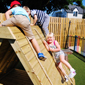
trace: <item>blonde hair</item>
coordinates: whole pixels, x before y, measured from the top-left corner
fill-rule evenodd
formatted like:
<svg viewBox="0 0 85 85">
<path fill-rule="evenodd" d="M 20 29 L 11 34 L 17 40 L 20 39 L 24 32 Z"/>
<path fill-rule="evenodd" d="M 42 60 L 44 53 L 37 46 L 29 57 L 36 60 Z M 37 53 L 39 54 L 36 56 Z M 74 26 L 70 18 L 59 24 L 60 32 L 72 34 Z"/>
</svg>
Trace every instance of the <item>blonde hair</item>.
<svg viewBox="0 0 85 85">
<path fill-rule="evenodd" d="M 53 37 L 55 35 L 52 33 L 48 33 L 46 37 L 46 41 L 48 37 Z"/>
<path fill-rule="evenodd" d="M 23 9 L 27 10 L 25 11 L 30 11 L 29 7 L 25 6 L 23 6 Z"/>
</svg>

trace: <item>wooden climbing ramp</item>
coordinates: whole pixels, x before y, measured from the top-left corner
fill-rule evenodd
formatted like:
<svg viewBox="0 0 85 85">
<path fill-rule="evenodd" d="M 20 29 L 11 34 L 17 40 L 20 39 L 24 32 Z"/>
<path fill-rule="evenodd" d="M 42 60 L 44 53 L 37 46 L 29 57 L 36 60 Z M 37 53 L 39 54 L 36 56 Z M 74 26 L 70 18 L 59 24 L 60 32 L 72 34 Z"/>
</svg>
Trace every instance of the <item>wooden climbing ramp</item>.
<svg viewBox="0 0 85 85">
<path fill-rule="evenodd" d="M 61 71 L 57 68 L 56 69 L 55 63 L 51 55 L 46 49 L 42 42 L 41 38 L 40 38 L 41 35 L 44 40 L 44 37 L 39 27 L 38 26 L 34 26 L 32 27 L 31 27 L 37 41 L 40 47 L 41 51 L 47 58 L 45 61 L 39 60 L 35 50 L 34 49 L 32 45 L 28 39 L 26 37 L 19 28 L 15 27 L 0 27 L 0 75 L 1 75 L 9 71 L 13 68 L 14 68 L 18 61 L 19 61 L 19 59 L 27 73 L 34 85 L 75 85 L 75 80 L 73 79 L 71 79 L 67 82 L 69 83 L 63 82 L 64 79 Z M 69 71 L 64 65 L 64 67 L 66 71 L 66 73 L 69 73 Z M 39 34 L 37 33 L 35 29 L 39 32 Z M 40 35 L 39 37 L 39 35 L 40 34 Z"/>
<path fill-rule="evenodd" d="M 31 80 L 34 85 L 75 85 L 75 79 L 73 78 L 68 80 L 70 81 L 66 82 L 68 83 L 64 82 L 65 80 L 63 76 L 63 73 L 62 72 L 58 67 L 56 68 L 55 62 L 52 56 L 51 55 L 46 49 L 42 42 L 42 40 L 43 39 L 45 39 L 43 34 L 39 27 L 37 26 L 33 26 L 31 27 L 34 35 L 40 47 L 41 51 L 47 58 L 45 61 L 39 60 L 36 52 L 32 45 L 25 35 L 23 33 L 21 29 L 16 27 L 0 27 L 0 76 L 5 74 L 15 67 L 19 61 L 20 61 L 24 68 Z M 63 65 L 64 68 L 67 74 L 69 74 L 69 70 Z M 42 39 L 40 38 L 42 37 Z"/>
</svg>

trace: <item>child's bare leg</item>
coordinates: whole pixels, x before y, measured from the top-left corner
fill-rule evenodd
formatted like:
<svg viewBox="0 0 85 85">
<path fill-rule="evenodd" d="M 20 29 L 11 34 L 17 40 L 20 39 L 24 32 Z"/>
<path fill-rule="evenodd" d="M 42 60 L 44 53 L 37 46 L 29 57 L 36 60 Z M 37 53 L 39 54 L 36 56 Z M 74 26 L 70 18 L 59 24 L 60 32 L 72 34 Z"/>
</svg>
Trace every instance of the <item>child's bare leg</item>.
<svg viewBox="0 0 85 85">
<path fill-rule="evenodd" d="M 72 69 L 72 67 L 65 59 L 64 55 L 60 55 L 60 61 L 70 69 Z"/>
<path fill-rule="evenodd" d="M 75 69 L 73 69 L 71 65 L 65 60 L 64 55 L 60 55 L 60 61 L 70 69 L 70 71 L 69 78 L 73 78 L 76 74 Z"/>
<path fill-rule="evenodd" d="M 62 71 L 66 82 L 68 82 L 68 79 L 65 71 L 62 66 L 62 65 L 61 61 L 58 65 L 58 66 L 61 70 Z"/>
<path fill-rule="evenodd" d="M 46 58 L 43 54 L 42 52 L 41 54 L 40 48 L 35 38 L 34 38 L 30 40 L 32 44 L 38 55 L 38 58 L 41 60 L 46 60 Z"/>
<path fill-rule="evenodd" d="M 63 73 L 65 77 L 66 73 L 62 66 L 62 65 L 61 61 L 58 65 L 58 66 L 61 70 Z"/>
<path fill-rule="evenodd" d="M 41 52 L 38 44 L 35 38 L 30 40 L 32 41 L 31 42 L 37 53 L 40 53 Z"/>
</svg>

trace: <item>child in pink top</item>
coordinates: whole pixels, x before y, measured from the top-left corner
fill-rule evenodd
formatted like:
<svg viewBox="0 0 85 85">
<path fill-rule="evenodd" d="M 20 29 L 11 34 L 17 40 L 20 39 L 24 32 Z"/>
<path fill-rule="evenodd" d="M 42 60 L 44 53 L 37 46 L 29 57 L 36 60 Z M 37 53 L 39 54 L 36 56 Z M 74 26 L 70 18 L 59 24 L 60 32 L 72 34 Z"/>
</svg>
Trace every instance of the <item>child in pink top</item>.
<svg viewBox="0 0 85 85">
<path fill-rule="evenodd" d="M 62 68 L 62 63 L 70 69 L 70 73 L 69 76 L 68 76 L 69 78 L 73 78 L 76 74 L 75 70 L 72 67 L 65 59 L 65 55 L 64 52 L 61 49 L 59 43 L 55 40 L 53 33 L 49 33 L 49 34 L 47 34 L 47 36 L 46 36 L 46 41 L 43 41 L 44 44 L 48 51 L 51 51 L 53 56 L 53 55 L 56 61 L 56 62 L 58 64 L 58 66 L 62 71 L 64 73 L 64 75 L 67 80 L 66 81 L 68 81 L 68 79 L 66 78 L 66 73 L 65 73 L 65 70 Z M 47 42 L 46 42 L 47 41 Z"/>
</svg>

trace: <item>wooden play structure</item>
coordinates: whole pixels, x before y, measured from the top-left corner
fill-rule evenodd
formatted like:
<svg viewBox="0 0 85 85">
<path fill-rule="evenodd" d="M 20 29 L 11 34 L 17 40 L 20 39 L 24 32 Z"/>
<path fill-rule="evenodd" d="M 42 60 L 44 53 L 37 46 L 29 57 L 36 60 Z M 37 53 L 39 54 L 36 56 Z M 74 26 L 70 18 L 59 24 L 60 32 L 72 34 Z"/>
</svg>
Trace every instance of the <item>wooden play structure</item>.
<svg viewBox="0 0 85 85">
<path fill-rule="evenodd" d="M 85 57 L 85 38 L 83 37 L 78 36 L 74 35 L 76 36 L 67 36 L 69 37 L 68 44 L 68 48 L 80 54 Z"/>
<path fill-rule="evenodd" d="M 49 52 L 48 52 L 43 44 L 41 39 L 40 36 L 41 36 L 43 40 L 44 38 L 44 36 L 42 32 L 38 26 L 33 26 L 31 27 L 34 35 L 40 47 L 41 51 L 47 58 L 45 61 L 39 60 L 37 54 L 35 50 L 30 42 L 20 29 L 21 28 L 13 27 L 0 27 L 0 75 L 4 75 L 5 74 L 15 67 L 18 62 L 20 61 L 22 64 L 24 68 L 31 80 L 34 85 L 75 85 L 75 80 L 74 78 L 70 79 L 69 80 L 68 82 L 64 82 L 64 80 L 65 80 L 62 72 L 58 67 L 56 68 L 55 62 L 53 58 Z M 69 70 L 63 65 L 64 68 L 67 74 L 69 74 Z M 3 85 L 1 82 L 0 83 Z"/>
</svg>

